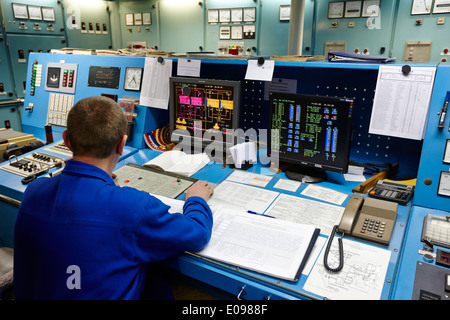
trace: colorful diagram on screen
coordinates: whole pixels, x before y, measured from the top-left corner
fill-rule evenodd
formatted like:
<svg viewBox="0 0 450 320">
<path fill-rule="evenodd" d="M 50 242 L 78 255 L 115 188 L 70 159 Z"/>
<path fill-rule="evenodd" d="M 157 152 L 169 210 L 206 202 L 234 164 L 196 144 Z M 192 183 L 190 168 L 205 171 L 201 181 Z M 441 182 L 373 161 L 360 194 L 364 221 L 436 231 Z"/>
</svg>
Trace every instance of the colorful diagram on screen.
<svg viewBox="0 0 450 320">
<path fill-rule="evenodd" d="M 187 130 L 196 136 L 203 135 L 205 131 L 209 130 L 215 133 L 215 131 L 220 132 L 223 134 L 232 133 L 226 131 L 233 129 L 232 123 L 234 106 L 233 95 L 233 88 L 219 85 L 200 84 L 192 84 L 180 83 L 175 85 L 175 128 L 180 129 Z"/>
</svg>

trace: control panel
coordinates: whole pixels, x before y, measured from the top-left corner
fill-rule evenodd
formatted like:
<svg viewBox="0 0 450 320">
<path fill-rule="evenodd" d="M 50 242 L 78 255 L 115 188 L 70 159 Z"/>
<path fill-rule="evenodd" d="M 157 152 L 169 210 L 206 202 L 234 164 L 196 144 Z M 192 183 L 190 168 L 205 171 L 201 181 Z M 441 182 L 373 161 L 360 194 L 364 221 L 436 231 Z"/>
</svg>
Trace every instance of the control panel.
<svg viewBox="0 0 450 320">
<path fill-rule="evenodd" d="M 62 158 L 48 154 L 40 152 L 35 152 L 20 159 L 14 156 L 10 158 L 8 162 L 0 167 L 0 169 L 22 176 L 28 176 L 33 174 L 38 175 L 47 172 L 51 168 L 61 163 L 65 160 Z"/>
</svg>

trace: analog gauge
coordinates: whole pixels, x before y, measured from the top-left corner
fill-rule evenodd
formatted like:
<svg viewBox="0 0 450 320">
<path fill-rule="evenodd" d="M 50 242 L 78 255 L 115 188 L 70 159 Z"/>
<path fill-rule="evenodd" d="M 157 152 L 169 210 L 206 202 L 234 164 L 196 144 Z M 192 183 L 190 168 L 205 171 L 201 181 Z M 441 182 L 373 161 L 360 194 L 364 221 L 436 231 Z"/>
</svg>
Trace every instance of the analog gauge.
<svg viewBox="0 0 450 320">
<path fill-rule="evenodd" d="M 280 14 L 279 19 L 283 21 L 284 20 L 290 20 L 290 12 L 291 6 L 289 5 L 280 5 Z"/>
<path fill-rule="evenodd" d="M 13 12 L 15 20 L 16 19 L 28 19 L 27 5 L 24 4 L 12 3 Z"/>
<path fill-rule="evenodd" d="M 243 9 L 243 16 L 244 14 L 243 20 L 246 22 L 255 22 L 256 20 L 256 7 L 248 7 Z"/>
<path fill-rule="evenodd" d="M 448 0 L 435 0 L 433 11 L 433 13 L 450 13 L 450 1 Z"/>
<path fill-rule="evenodd" d="M 231 11 L 231 21 L 234 22 L 242 22 L 243 18 L 243 12 L 242 8 L 232 8 Z"/>
<path fill-rule="evenodd" d="M 344 2 L 342 1 L 338 1 L 340 2 L 330 2 L 328 6 L 328 19 L 344 18 L 343 17 L 344 13 Z"/>
<path fill-rule="evenodd" d="M 219 20 L 219 13 L 218 9 L 209 9 L 208 12 L 208 23 L 217 23 Z"/>
<path fill-rule="evenodd" d="M 413 0 L 411 11 L 411 15 L 428 14 L 430 14 L 431 13 L 432 5 L 433 0 Z"/>
<path fill-rule="evenodd" d="M 378 0 L 367 0 L 363 2 L 362 17 L 377 17 L 379 16 L 380 6 L 380 1 Z"/>
<path fill-rule="evenodd" d="M 125 78 L 124 89 L 127 90 L 139 91 L 141 89 L 141 85 L 142 75 L 143 68 L 137 67 L 127 67 L 126 69 Z"/>
<path fill-rule="evenodd" d="M 347 18 L 356 18 L 360 17 L 361 13 L 361 9 L 362 1 L 347 1 L 345 5 L 345 12 L 344 17 Z"/>
<path fill-rule="evenodd" d="M 222 23 L 229 23 L 231 20 L 231 16 L 230 9 L 220 9 L 219 12 L 219 21 Z"/>
<path fill-rule="evenodd" d="M 243 37 L 243 29 L 241 25 L 239 25 L 233 26 L 235 25 L 231 26 L 231 39 L 242 39 Z"/>
</svg>

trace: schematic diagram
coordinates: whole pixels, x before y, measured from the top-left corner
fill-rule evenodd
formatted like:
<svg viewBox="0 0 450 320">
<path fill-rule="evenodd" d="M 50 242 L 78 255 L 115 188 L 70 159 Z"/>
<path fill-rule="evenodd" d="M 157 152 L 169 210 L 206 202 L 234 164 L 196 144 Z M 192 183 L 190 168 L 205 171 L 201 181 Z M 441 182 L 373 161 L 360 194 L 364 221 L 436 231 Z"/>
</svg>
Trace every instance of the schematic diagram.
<svg viewBox="0 0 450 320">
<path fill-rule="evenodd" d="M 175 87 L 176 97 L 175 111 L 176 121 L 175 129 L 180 129 L 187 130 L 195 135 L 200 135 L 209 130 L 225 133 L 227 129 L 232 129 L 232 124 L 234 104 L 233 97 L 233 91 L 222 86 L 210 85 L 206 85 L 203 87 L 192 87 L 184 85 L 179 85 Z"/>
</svg>

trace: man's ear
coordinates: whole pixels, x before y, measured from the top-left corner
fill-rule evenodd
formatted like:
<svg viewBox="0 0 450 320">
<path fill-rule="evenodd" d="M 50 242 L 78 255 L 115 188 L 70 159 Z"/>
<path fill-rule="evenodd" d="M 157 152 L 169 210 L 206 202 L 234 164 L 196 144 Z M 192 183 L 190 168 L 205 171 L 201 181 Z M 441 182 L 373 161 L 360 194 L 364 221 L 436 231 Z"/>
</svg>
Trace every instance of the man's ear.
<svg viewBox="0 0 450 320">
<path fill-rule="evenodd" d="M 68 134 L 67 130 L 64 130 L 62 134 L 63 139 L 66 146 L 72 151 L 72 150 L 68 136 Z"/>
<path fill-rule="evenodd" d="M 116 152 L 120 155 L 122 155 L 124 147 L 126 144 L 128 136 L 126 135 L 124 135 L 117 145 L 116 150 Z"/>
</svg>

